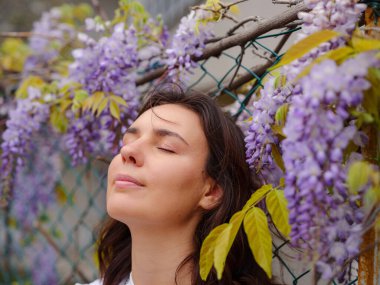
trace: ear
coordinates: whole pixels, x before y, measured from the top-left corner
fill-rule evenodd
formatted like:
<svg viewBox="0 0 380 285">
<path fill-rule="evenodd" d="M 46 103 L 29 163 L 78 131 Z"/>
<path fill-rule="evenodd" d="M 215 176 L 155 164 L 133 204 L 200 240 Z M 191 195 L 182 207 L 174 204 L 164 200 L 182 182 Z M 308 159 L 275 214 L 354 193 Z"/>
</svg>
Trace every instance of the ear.
<svg viewBox="0 0 380 285">
<path fill-rule="evenodd" d="M 220 185 L 216 183 L 213 179 L 209 178 L 208 177 L 208 181 L 207 181 L 205 186 L 205 190 L 201 199 L 199 203 L 199 206 L 205 210 L 210 210 L 216 207 L 221 201 L 223 194 L 223 190 Z"/>
</svg>

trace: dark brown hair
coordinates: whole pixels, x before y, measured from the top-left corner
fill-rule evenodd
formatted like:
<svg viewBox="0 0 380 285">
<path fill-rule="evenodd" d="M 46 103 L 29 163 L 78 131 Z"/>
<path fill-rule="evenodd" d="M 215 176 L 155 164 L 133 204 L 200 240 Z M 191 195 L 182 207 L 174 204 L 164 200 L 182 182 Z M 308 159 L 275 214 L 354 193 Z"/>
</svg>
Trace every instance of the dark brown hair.
<svg viewBox="0 0 380 285">
<path fill-rule="evenodd" d="M 219 184 L 223 190 L 223 195 L 218 206 L 204 214 L 196 229 L 194 240 L 196 248 L 194 252 L 182 262 L 177 271 L 188 261 L 194 264 L 192 284 L 220 284 L 261 285 L 272 284 L 265 273 L 257 264 L 253 257 L 242 229 L 239 232 L 227 258 L 222 279 L 219 282 L 213 269 L 206 281 L 202 281 L 199 274 L 199 261 L 200 249 L 203 241 L 213 228 L 228 221 L 234 213 L 241 209 L 255 189 L 250 171 L 245 159 L 245 151 L 244 136 L 232 119 L 225 115 L 212 98 L 196 92 L 183 93 L 179 86 L 170 85 L 163 88 L 157 89 L 149 95 L 142 108 L 140 114 L 153 107 L 166 104 L 177 104 L 185 107 L 195 112 L 199 117 L 208 143 L 209 153 L 206 165 L 206 173 Z M 128 276 L 131 270 L 131 236 L 128 227 L 119 221 L 109 219 L 101 231 L 98 250 L 100 270 L 104 285 L 117 285 Z"/>
</svg>

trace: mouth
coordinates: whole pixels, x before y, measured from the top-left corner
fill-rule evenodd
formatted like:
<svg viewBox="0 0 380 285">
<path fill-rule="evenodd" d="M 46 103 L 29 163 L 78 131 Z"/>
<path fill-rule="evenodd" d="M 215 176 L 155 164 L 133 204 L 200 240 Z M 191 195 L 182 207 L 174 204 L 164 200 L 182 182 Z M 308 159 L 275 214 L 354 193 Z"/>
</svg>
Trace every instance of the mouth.
<svg viewBox="0 0 380 285">
<path fill-rule="evenodd" d="M 130 176 L 121 174 L 117 174 L 115 177 L 114 181 L 114 185 L 118 188 L 123 189 L 134 188 L 139 187 L 143 187 L 144 185 L 138 180 Z"/>
</svg>

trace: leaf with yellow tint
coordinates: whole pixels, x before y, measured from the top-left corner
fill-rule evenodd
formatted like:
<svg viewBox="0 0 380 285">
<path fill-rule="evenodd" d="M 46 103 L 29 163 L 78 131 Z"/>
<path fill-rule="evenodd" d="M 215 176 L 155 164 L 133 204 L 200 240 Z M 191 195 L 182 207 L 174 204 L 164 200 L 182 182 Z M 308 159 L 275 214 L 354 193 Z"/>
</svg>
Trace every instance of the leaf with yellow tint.
<svg viewBox="0 0 380 285">
<path fill-rule="evenodd" d="M 247 236 L 250 248 L 258 265 L 265 271 L 269 278 L 273 277 L 272 276 L 272 238 L 269 229 L 266 215 L 259 207 L 254 207 L 248 211 L 244 219 L 244 228 Z"/>
<path fill-rule="evenodd" d="M 225 264 L 226 259 L 229 251 L 229 246 L 232 242 L 231 241 L 231 233 L 233 226 L 232 224 L 226 224 L 226 226 L 220 234 L 216 241 L 214 253 L 214 266 L 216 270 L 217 274 L 217 278 L 220 280 L 221 279 Z"/>
<path fill-rule="evenodd" d="M 214 253 L 216 242 L 222 231 L 226 228 L 228 224 L 222 224 L 213 229 L 203 242 L 202 245 L 200 253 L 200 259 L 199 263 L 200 269 L 200 275 L 202 279 L 202 280 L 206 280 L 214 262 Z"/>
<path fill-rule="evenodd" d="M 338 32 L 330 30 L 321 30 L 321 31 L 314 33 L 298 42 L 289 48 L 289 49 L 282 58 L 279 63 L 269 69 L 272 70 L 288 64 L 295 60 L 300 58 L 321 44 L 341 35 Z"/>
<path fill-rule="evenodd" d="M 264 185 L 253 193 L 250 198 L 246 203 L 243 208 L 243 212 L 244 210 L 246 211 L 251 207 L 253 206 L 265 197 L 269 191 L 271 191 L 273 188 L 272 184 L 268 184 Z"/>
<path fill-rule="evenodd" d="M 266 205 L 269 213 L 270 213 L 272 220 L 276 227 L 286 239 L 289 236 L 291 229 L 289 222 L 289 211 L 287 207 L 287 201 L 284 194 L 284 191 L 275 189 L 269 193 L 266 197 Z"/>
</svg>

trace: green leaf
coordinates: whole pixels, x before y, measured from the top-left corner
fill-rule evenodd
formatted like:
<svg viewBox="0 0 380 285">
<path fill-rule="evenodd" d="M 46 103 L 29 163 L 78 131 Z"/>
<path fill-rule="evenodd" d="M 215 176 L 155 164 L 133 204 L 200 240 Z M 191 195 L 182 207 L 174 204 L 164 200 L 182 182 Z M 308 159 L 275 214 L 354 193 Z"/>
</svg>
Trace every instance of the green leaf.
<svg viewBox="0 0 380 285">
<path fill-rule="evenodd" d="M 370 187 L 365 193 L 363 201 L 364 205 L 364 206 L 367 210 L 371 210 L 374 206 L 380 202 L 380 186 L 372 186 L 374 187 Z"/>
<path fill-rule="evenodd" d="M 82 104 L 85 99 L 89 96 L 87 91 L 83 90 L 78 90 L 74 92 L 74 101 L 79 102 L 77 103 Z"/>
<path fill-rule="evenodd" d="M 286 121 L 287 115 L 289 108 L 289 104 L 287 103 L 285 104 L 284 104 L 278 108 L 275 115 L 275 119 L 276 125 L 283 126 L 284 126 Z"/>
<path fill-rule="evenodd" d="M 120 120 L 120 110 L 118 104 L 114 101 L 110 101 L 110 111 L 112 116 L 118 120 Z"/>
<path fill-rule="evenodd" d="M 265 271 L 269 278 L 273 277 L 272 276 L 272 271 L 271 267 L 272 261 L 272 238 L 269 229 L 266 215 L 261 209 L 257 207 L 253 207 L 250 211 L 248 211 L 244 219 L 244 228 L 247 236 L 250 248 L 258 265 Z"/>
<path fill-rule="evenodd" d="M 289 222 L 289 211 L 287 207 L 287 201 L 284 194 L 284 190 L 277 190 L 275 189 L 269 193 L 266 197 L 266 205 L 269 213 L 270 213 L 272 220 L 276 227 L 286 239 L 289 236 L 291 229 Z"/>
<path fill-rule="evenodd" d="M 380 69 L 370 68 L 368 71 L 367 80 L 371 83 L 371 87 L 367 90 L 364 93 L 363 103 L 362 104 L 365 110 L 373 116 L 374 120 L 377 124 L 380 124 Z"/>
<path fill-rule="evenodd" d="M 271 191 L 273 188 L 272 184 L 266 184 L 264 185 L 253 193 L 250 198 L 246 203 L 243 208 L 243 212 L 244 210 L 246 211 L 251 207 L 253 206 L 265 197 L 269 191 Z"/>
<path fill-rule="evenodd" d="M 353 163 L 352 164 L 349 169 L 347 179 L 347 183 L 350 193 L 355 194 L 364 186 L 368 183 L 371 172 L 372 174 L 372 169 L 370 164 L 364 161 L 357 161 Z"/>
<path fill-rule="evenodd" d="M 214 253 L 214 265 L 217 273 L 217 277 L 220 281 L 224 269 L 225 263 L 228 253 L 230 249 L 231 239 L 232 224 L 227 224 L 227 225 L 220 234 L 216 241 Z"/>
<path fill-rule="evenodd" d="M 276 144 L 271 144 L 271 148 L 272 150 L 271 152 L 274 159 L 278 167 L 284 172 L 285 172 L 285 167 L 283 159 L 279 150 Z"/>
<path fill-rule="evenodd" d="M 341 34 L 337 32 L 332 30 L 323 30 L 315 33 L 303 39 L 295 44 L 291 47 L 289 49 L 282 58 L 279 63 L 269 69 L 272 70 L 288 64 L 295 60 L 300 58 L 321 44 L 330 40 L 340 35 Z"/>
<path fill-rule="evenodd" d="M 200 253 L 200 259 L 199 263 L 200 269 L 200 275 L 201 277 L 205 282 L 214 262 L 214 253 L 216 242 L 222 231 L 226 228 L 228 224 L 226 223 L 221 225 L 220 225 L 213 229 L 205 239 L 202 244 L 201 250 Z"/>
<path fill-rule="evenodd" d="M 50 118 L 50 122 L 53 127 L 59 132 L 63 133 L 66 132 L 68 126 L 68 122 L 67 117 L 66 117 L 64 112 L 62 112 L 60 108 L 54 107 L 52 109 L 51 107 Z"/>
</svg>

